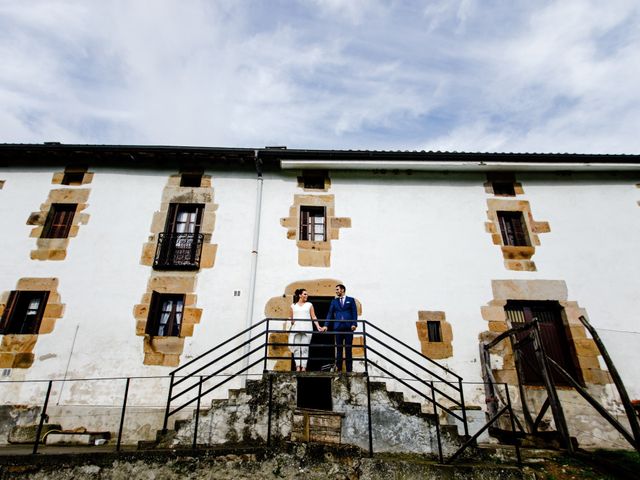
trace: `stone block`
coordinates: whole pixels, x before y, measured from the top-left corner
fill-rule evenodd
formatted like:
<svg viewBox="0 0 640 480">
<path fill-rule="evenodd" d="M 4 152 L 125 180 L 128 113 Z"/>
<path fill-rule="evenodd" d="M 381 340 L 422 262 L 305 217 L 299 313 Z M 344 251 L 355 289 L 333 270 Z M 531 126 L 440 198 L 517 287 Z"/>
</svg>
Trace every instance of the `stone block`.
<svg viewBox="0 0 640 480">
<path fill-rule="evenodd" d="M 609 374 L 609 373 L 600 369 L 583 369 L 582 372 L 585 383 L 589 384 L 602 385 L 613 383 Z"/>
<path fill-rule="evenodd" d="M 595 343 L 592 339 L 586 338 L 574 338 L 573 341 L 577 357 L 578 356 L 582 356 L 589 357 L 587 356 L 595 357 L 599 356 L 600 353 Z"/>
<path fill-rule="evenodd" d="M 47 250 L 62 250 L 67 248 L 69 244 L 69 238 L 40 238 L 36 241 L 36 245 L 38 249 Z"/>
<path fill-rule="evenodd" d="M 570 329 L 571 337 L 572 339 L 587 338 L 586 331 L 586 329 L 582 326 L 570 326 L 569 329 Z"/>
<path fill-rule="evenodd" d="M 142 320 L 138 320 L 136 323 L 136 335 L 139 336 L 145 335 L 146 331 L 146 327 L 147 323 L 146 319 Z"/>
<path fill-rule="evenodd" d="M 195 291 L 196 281 L 196 274 L 181 275 L 181 276 L 174 275 L 168 276 L 160 275 L 156 272 L 149 280 L 148 285 L 148 290 L 152 291 L 156 291 L 160 293 L 189 293 Z"/>
<path fill-rule="evenodd" d="M 156 243 L 148 242 L 143 245 L 142 252 L 140 262 L 141 265 L 152 266 L 154 262 L 157 245 Z"/>
<path fill-rule="evenodd" d="M 66 257 L 66 250 L 48 250 L 47 253 L 47 260 L 57 261 L 61 261 L 65 259 Z"/>
<path fill-rule="evenodd" d="M 44 317 L 41 322 L 40 325 L 38 332 L 40 334 L 47 334 L 52 333 L 55 327 L 56 322 L 57 318 L 48 317 Z"/>
<path fill-rule="evenodd" d="M 490 321 L 488 325 L 489 330 L 492 332 L 501 333 L 506 331 L 509 330 L 509 326 L 506 321 Z"/>
<path fill-rule="evenodd" d="M 202 250 L 200 264 L 200 268 L 212 268 L 214 267 L 218 244 L 205 244 L 202 246 Z"/>
<path fill-rule="evenodd" d="M 138 320 L 145 320 L 145 324 L 148 318 L 149 310 L 149 304 L 139 304 L 134 306 L 133 311 L 133 316 Z"/>
<path fill-rule="evenodd" d="M 150 228 L 151 233 L 155 234 L 163 232 L 166 224 L 167 209 L 163 210 L 154 212 L 152 219 L 152 222 Z"/>
<path fill-rule="evenodd" d="M 182 353 L 184 348 L 184 338 L 180 337 L 163 337 L 155 336 L 153 337 L 145 337 L 144 344 L 145 342 L 145 352 L 150 352 L 161 353 L 167 355 L 173 354 L 178 355 Z M 147 344 L 149 347 L 147 350 Z"/>
<path fill-rule="evenodd" d="M 75 189 L 63 188 L 61 189 L 52 189 L 47 200 L 51 203 L 87 203 L 91 189 L 87 188 Z"/>
<path fill-rule="evenodd" d="M 566 300 L 568 295 L 566 282 L 558 280 L 492 280 L 492 287 L 493 295 L 496 300 Z"/>
<path fill-rule="evenodd" d="M 441 359 L 448 358 L 453 356 L 453 349 L 451 343 L 437 342 L 422 342 L 422 353 L 426 356 L 433 359 Z"/>
<path fill-rule="evenodd" d="M 45 212 L 40 211 L 36 212 L 32 212 L 29 217 L 26 223 L 26 225 L 32 225 L 41 226 L 45 224 L 47 213 Z"/>
<path fill-rule="evenodd" d="M 496 382 L 505 383 L 513 385 L 518 385 L 518 380 L 517 373 L 515 369 L 503 369 L 499 370 L 495 370 L 493 371 Z"/>
<path fill-rule="evenodd" d="M 48 302 L 43 313 L 43 317 L 61 318 L 64 313 L 65 306 L 64 304 Z"/>
<path fill-rule="evenodd" d="M 419 320 L 424 321 L 445 321 L 445 312 L 441 311 L 418 311 L 418 316 Z"/>
<path fill-rule="evenodd" d="M 577 358 L 579 366 L 581 370 L 590 369 L 601 369 L 599 359 L 599 357 L 595 356 L 586 356 L 578 355 Z"/>
<path fill-rule="evenodd" d="M 69 230 L 68 237 L 69 238 L 76 237 L 78 234 L 79 230 L 79 226 L 77 225 L 72 225 Z"/>
<path fill-rule="evenodd" d="M 323 251 L 331 249 L 331 242 L 327 241 L 319 241 L 297 240 L 296 245 L 301 249 L 312 250 Z"/>
<path fill-rule="evenodd" d="M 201 233 L 213 233 L 215 229 L 216 218 L 215 211 L 216 210 L 212 204 L 210 204 L 205 206 L 205 210 L 203 215 L 202 224 L 200 229 Z"/>
<path fill-rule="evenodd" d="M 301 266 L 326 267 L 330 267 L 330 250 L 326 250 L 322 251 L 314 250 L 300 249 L 298 253 L 298 264 Z"/>
<path fill-rule="evenodd" d="M 185 296 L 184 305 L 188 307 L 191 306 L 195 305 L 197 302 L 197 295 L 193 293 L 188 293 L 190 294 L 185 294 Z"/>
<path fill-rule="evenodd" d="M 504 322 L 506 319 L 506 314 L 502 306 L 481 306 L 481 315 L 484 320 L 491 322 Z"/>
<path fill-rule="evenodd" d="M 511 260 L 527 260 L 531 258 L 535 252 L 535 247 L 529 246 L 502 246 L 501 249 L 503 253 L 503 258 Z"/>
<path fill-rule="evenodd" d="M 14 358 L 15 354 L 13 353 L 0 353 L 0 368 L 12 368 L 13 366 Z"/>
<path fill-rule="evenodd" d="M 362 358 L 364 357 L 364 350 L 363 346 L 364 344 L 364 340 L 362 336 L 354 336 L 353 341 L 352 355 L 353 357 Z"/>
<path fill-rule="evenodd" d="M 184 324 L 184 322 L 181 326 L 180 331 L 180 336 L 183 337 L 189 337 L 193 336 L 195 324 Z"/>
<path fill-rule="evenodd" d="M 145 352 L 144 355 L 143 365 L 153 365 L 157 366 L 162 365 L 164 357 L 164 354 L 160 353 L 150 352 Z"/>
<path fill-rule="evenodd" d="M 550 230 L 550 226 L 548 222 L 535 222 L 534 220 L 533 225 L 533 232 L 538 233 L 548 233 L 552 230 Z"/>
<path fill-rule="evenodd" d="M 175 367 L 179 366 L 180 360 L 180 356 L 178 355 L 173 355 L 167 354 L 166 356 L 165 354 L 162 362 L 162 366 L 171 367 Z"/>
<path fill-rule="evenodd" d="M 317 206 L 326 206 L 334 204 L 335 198 L 334 194 L 321 195 L 317 195 L 295 194 L 294 197 L 294 205 Z"/>
<path fill-rule="evenodd" d="M 29 368 L 33 364 L 34 360 L 34 353 L 20 352 L 22 353 L 16 353 L 14 357 L 13 364 L 11 368 Z"/>
<path fill-rule="evenodd" d="M 351 228 L 351 218 L 345 217 L 334 217 L 330 219 L 330 226 L 333 228 Z"/>
<path fill-rule="evenodd" d="M 186 324 L 192 324 L 199 323 L 201 318 L 202 313 L 202 309 L 198 308 L 190 307 L 185 307 L 184 309 L 182 321 L 183 325 Z"/>
<path fill-rule="evenodd" d="M 64 177 L 64 172 L 55 172 L 53 175 L 51 184 L 62 184 L 62 181 Z"/>
<path fill-rule="evenodd" d="M 264 311 L 265 317 L 270 318 L 288 318 L 290 311 L 290 307 L 292 303 L 292 298 L 289 294 L 289 296 L 273 297 L 268 300 Z"/>
<path fill-rule="evenodd" d="M 535 263 L 529 260 L 505 260 L 504 263 L 505 267 L 509 270 L 516 271 L 536 271 Z"/>
<path fill-rule="evenodd" d="M 492 239 L 492 243 L 495 245 L 502 245 L 503 242 L 501 234 L 497 233 L 495 233 L 491 235 Z"/>
<path fill-rule="evenodd" d="M 493 234 L 498 233 L 495 224 L 492 222 L 485 222 L 485 232 Z"/>
<path fill-rule="evenodd" d="M 43 229 L 42 225 L 37 227 L 33 228 L 30 232 L 30 238 L 38 238 L 42 235 Z"/>
<path fill-rule="evenodd" d="M 25 277 L 19 279 L 16 286 L 16 290 L 38 291 L 57 290 L 59 282 L 58 278 L 52 277 Z"/>
</svg>

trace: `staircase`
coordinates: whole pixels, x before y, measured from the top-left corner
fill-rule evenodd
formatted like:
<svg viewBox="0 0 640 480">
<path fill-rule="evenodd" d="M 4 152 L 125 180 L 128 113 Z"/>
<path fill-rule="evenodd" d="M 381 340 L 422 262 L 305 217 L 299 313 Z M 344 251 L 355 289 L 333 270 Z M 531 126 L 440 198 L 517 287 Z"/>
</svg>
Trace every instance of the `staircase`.
<svg viewBox="0 0 640 480">
<path fill-rule="evenodd" d="M 440 442 L 444 456 L 452 455 L 463 442 L 454 425 L 440 425 L 434 413 L 423 413 L 421 403 L 405 401 L 402 393 L 388 391 L 385 382 L 370 381 L 365 374 L 306 373 L 302 374 L 268 372 L 259 380 L 248 380 L 245 388 L 230 390 L 228 399 L 212 401 L 211 408 L 199 414 L 196 444 L 209 446 L 231 444 L 263 444 L 268 442 L 311 441 L 357 446 L 365 450 L 369 448 L 368 389 L 370 396 L 372 440 L 375 452 L 408 453 L 438 456 Z M 312 379 L 330 379 L 332 410 L 307 409 L 297 407 L 297 392 L 300 378 Z M 176 430 L 164 434 L 158 446 L 164 448 L 189 446 L 193 444 L 196 418 L 177 423 Z"/>
<path fill-rule="evenodd" d="M 291 441 L 321 442 L 356 446 L 372 452 L 398 452 L 437 455 L 441 463 L 453 452 L 449 459 L 457 458 L 467 447 L 474 445 L 476 436 L 470 439 L 461 377 L 370 322 L 359 319 L 354 341 L 354 369 L 357 373 L 308 372 L 274 371 L 276 366 L 291 364 L 287 332 L 282 331 L 283 319 L 267 318 L 226 340 L 172 372 L 160 446 L 207 446 L 233 444 L 270 446 L 276 442 Z M 169 432 L 169 420 L 188 407 L 195 410 L 193 420 L 176 420 L 174 430 Z M 332 337 L 320 332 L 311 344 L 332 352 Z M 221 389 L 240 384 L 244 381 L 245 388 L 228 390 L 228 399 L 210 401 Z M 416 402 L 406 402 L 403 393 L 389 391 L 385 382 L 411 395 Z M 315 363 L 327 364 L 332 358 L 311 353 Z M 455 426 L 441 425 L 439 420 L 445 417 L 460 428 L 460 437 Z M 200 408 L 204 398 L 212 407 Z"/>
</svg>

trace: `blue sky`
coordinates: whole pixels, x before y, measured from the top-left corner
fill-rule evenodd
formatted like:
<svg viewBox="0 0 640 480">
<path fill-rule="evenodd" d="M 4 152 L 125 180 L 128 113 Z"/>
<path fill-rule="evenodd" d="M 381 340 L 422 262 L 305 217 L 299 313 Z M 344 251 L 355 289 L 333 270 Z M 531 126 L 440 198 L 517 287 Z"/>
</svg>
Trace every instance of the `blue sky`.
<svg viewBox="0 0 640 480">
<path fill-rule="evenodd" d="M 171 1 L 167 0 L 29 1 L 0 0 L 0 143 L 38 143 L 46 141 L 69 143 L 190 145 L 241 147 L 281 145 L 297 148 L 610 153 L 640 153 L 640 4 L 636 1 L 577 1 L 367 0 Z"/>
</svg>

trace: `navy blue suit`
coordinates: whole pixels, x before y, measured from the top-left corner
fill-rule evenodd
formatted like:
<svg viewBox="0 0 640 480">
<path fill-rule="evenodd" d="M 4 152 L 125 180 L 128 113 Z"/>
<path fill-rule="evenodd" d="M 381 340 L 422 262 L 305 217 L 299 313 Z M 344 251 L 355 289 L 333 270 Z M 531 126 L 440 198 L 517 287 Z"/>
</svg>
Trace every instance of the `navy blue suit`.
<svg viewBox="0 0 640 480">
<path fill-rule="evenodd" d="M 342 306 L 339 298 L 334 298 L 331 303 L 324 326 L 327 326 L 329 331 L 333 331 L 335 334 L 336 348 L 337 346 L 336 357 L 336 366 L 340 372 L 342 368 L 343 346 L 344 345 L 346 365 L 347 372 L 352 372 L 352 342 L 353 340 L 352 327 L 357 327 L 357 308 L 355 299 L 346 295 Z"/>
</svg>

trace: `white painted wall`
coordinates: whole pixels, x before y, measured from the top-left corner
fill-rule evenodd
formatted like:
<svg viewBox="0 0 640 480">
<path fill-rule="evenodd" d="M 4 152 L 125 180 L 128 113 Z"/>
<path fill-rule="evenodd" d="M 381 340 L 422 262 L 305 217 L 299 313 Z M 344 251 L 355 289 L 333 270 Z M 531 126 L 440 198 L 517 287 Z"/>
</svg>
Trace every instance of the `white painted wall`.
<svg viewBox="0 0 640 480">
<path fill-rule="evenodd" d="M 535 221 L 548 221 L 552 232 L 542 234 L 534 258 L 538 272 L 506 271 L 500 249 L 484 229 L 487 208 L 483 174 L 407 173 L 332 172 L 330 194 L 335 195 L 336 216 L 351 218 L 353 228 L 342 228 L 339 240 L 333 241 L 330 268 L 299 267 L 295 240 L 288 240 L 279 219 L 287 216 L 295 194 L 305 193 L 297 186 L 296 171 L 265 173 L 259 254 L 253 321 L 262 320 L 266 301 L 283 293 L 287 284 L 305 279 L 334 278 L 342 280 L 363 305 L 363 316 L 419 349 L 415 325 L 418 310 L 443 310 L 454 329 L 454 357 L 442 362 L 471 382 L 481 380 L 477 335 L 487 328 L 479 309 L 492 299 L 491 279 L 542 279 L 566 281 L 570 299 L 585 307 L 594 326 L 600 331 L 633 398 L 640 398 L 640 381 L 633 366 L 640 362 L 638 317 L 640 258 L 634 253 L 640 233 L 639 178 L 604 173 L 595 175 L 517 174 L 526 194 L 516 198 L 530 201 Z M 63 187 L 51 184 L 52 169 L 2 169 L 0 179 L 7 180 L 0 194 L 0 223 L 3 232 L 0 253 L 0 291 L 12 290 L 20 277 L 57 277 L 65 313 L 51 334 L 41 335 L 35 349 L 36 361 L 29 370 L 13 369 L 5 380 L 166 375 L 171 368 L 143 366 L 142 337 L 136 336 L 132 310 L 145 291 L 151 268 L 139 265 L 142 248 L 168 176 L 175 172 L 95 168 L 87 210 L 90 220 L 70 242 L 66 261 L 42 262 L 28 259 L 35 242 L 25 221 L 46 199 L 50 189 Z M 254 173 L 211 169 L 217 214 L 212 242 L 219 245 L 214 268 L 200 271 L 197 284 L 198 306 L 204 309 L 201 322 L 185 343 L 183 363 L 244 328 L 248 306 L 257 181 Z M 159 379 L 131 392 L 133 404 L 161 407 L 165 399 L 166 379 Z M 43 396 L 42 387 L 0 385 L 0 400 L 4 403 L 35 403 Z M 85 402 L 90 393 L 79 386 L 67 384 L 57 396 L 69 402 Z M 118 403 L 120 393 L 106 388 L 98 395 L 104 403 Z M 483 402 L 476 394 L 472 401 Z"/>
</svg>

